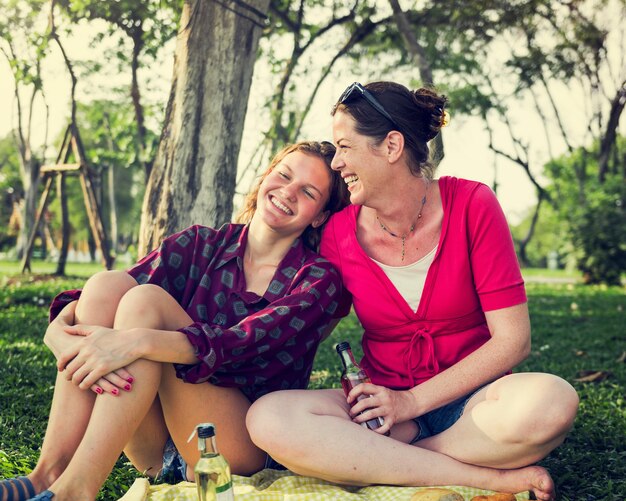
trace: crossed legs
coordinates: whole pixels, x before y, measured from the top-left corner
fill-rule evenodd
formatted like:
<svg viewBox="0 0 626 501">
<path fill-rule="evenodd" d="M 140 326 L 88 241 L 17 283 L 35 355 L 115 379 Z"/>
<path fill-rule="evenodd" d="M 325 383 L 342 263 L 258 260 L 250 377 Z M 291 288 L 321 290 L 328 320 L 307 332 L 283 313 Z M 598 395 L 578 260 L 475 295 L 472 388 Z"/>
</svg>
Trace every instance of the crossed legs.
<svg viewBox="0 0 626 501">
<path fill-rule="evenodd" d="M 137 468 L 153 476 L 160 470 L 164 443 L 169 433 L 192 469 L 199 455 L 194 446 L 185 442 L 188 436 L 198 422 L 211 421 L 217 424 L 219 447 L 231 463 L 235 472 L 246 473 L 258 470 L 263 466 L 264 454 L 251 443 L 245 428 L 245 414 L 250 404 L 238 389 L 220 388 L 207 384 L 193 385 L 184 383 L 176 377 L 172 365 L 140 359 L 126 367 L 134 379 L 132 390 L 115 396 L 108 392 L 97 396 L 92 391 L 80 389 L 60 373 L 57 377 L 50 416 L 40 458 L 36 467 L 29 476 L 38 493 L 48 487 L 59 501 L 94 499 L 124 448 Z M 147 285 L 138 286 L 132 277 L 122 272 L 104 272 L 94 276 L 86 284 L 76 309 L 76 323 L 122 328 L 142 327 L 172 330 L 190 324 L 191 320 L 173 298 L 159 287 Z"/>
<path fill-rule="evenodd" d="M 417 429 L 413 422 L 401 423 L 392 429 L 390 438 L 382 436 L 353 423 L 349 417 L 347 405 L 342 390 L 292 391 L 276 392 L 263 397 L 253 404 L 247 416 L 248 429 L 254 442 L 291 470 L 304 475 L 314 476 L 335 482 L 359 485 L 380 484 L 417 486 L 434 485 L 465 485 L 507 492 L 533 491 L 538 499 L 553 499 L 555 486 L 546 470 L 537 466 L 528 466 L 546 455 L 562 441 L 573 422 L 578 402 L 576 394 L 569 384 L 557 377 L 544 374 L 518 374 L 504 377 L 473 396 L 459 421 L 445 432 L 408 446 Z"/>
</svg>

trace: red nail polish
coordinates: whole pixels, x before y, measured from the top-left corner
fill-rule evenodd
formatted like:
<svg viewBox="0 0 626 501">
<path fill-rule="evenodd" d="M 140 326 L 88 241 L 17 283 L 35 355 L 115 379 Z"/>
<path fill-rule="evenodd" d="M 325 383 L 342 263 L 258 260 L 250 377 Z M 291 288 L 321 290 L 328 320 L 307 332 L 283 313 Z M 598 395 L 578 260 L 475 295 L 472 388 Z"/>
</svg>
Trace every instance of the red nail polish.
<svg viewBox="0 0 626 501">
<path fill-rule="evenodd" d="M 134 378 L 133 377 L 129 377 L 126 379 L 128 383 L 132 383 L 134 382 Z"/>
<path fill-rule="evenodd" d="M 124 386 L 124 388 L 126 391 L 130 391 L 132 388 L 131 384 L 128 384 Z"/>
<path fill-rule="evenodd" d="M 101 394 L 103 393 L 103 389 L 99 387 L 98 387 L 95 389 L 96 393 Z"/>
<path fill-rule="evenodd" d="M 111 389 L 111 392 L 112 394 L 117 396 L 119 392 L 115 387 L 112 391 Z"/>
</svg>

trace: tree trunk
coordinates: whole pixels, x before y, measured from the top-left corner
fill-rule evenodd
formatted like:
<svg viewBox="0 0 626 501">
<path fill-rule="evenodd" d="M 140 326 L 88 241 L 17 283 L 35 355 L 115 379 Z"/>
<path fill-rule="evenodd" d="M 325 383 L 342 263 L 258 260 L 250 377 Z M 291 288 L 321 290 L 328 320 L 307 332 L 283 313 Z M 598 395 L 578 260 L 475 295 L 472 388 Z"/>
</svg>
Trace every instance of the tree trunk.
<svg viewBox="0 0 626 501">
<path fill-rule="evenodd" d="M 110 229 L 110 248 L 113 255 L 117 255 L 118 239 L 118 227 L 117 208 L 115 194 L 115 174 L 113 165 L 109 165 L 107 174 L 108 184 L 109 213 Z"/>
<path fill-rule="evenodd" d="M 543 193 L 537 189 L 537 194 L 538 200 L 532 217 L 530 226 L 527 232 L 526 236 L 517 242 L 519 247 L 519 258 L 522 266 L 528 266 L 530 262 L 528 258 L 527 251 L 528 246 L 534 234 L 536 228 L 540 213 L 541 206 L 544 198 Z"/>
<path fill-rule="evenodd" d="M 35 158 L 31 157 L 25 160 L 25 175 L 22 179 L 24 188 L 24 198 L 22 220 L 22 224 L 17 242 L 17 253 L 18 259 L 21 259 L 25 250 L 28 239 L 33 227 L 36 216 L 38 197 L 40 164 Z"/>
<path fill-rule="evenodd" d="M 611 151 L 615 145 L 620 118 L 626 103 L 626 81 L 624 81 L 618 90 L 615 97 L 611 102 L 611 107 L 608 121 L 602 135 L 600 145 L 600 150 L 598 160 L 599 171 L 598 176 L 600 183 L 604 183 L 608 169 L 609 162 L 609 158 Z"/>
<path fill-rule="evenodd" d="M 55 274 L 61 276 L 65 276 L 65 270 L 69 248 L 70 234 L 70 226 L 66 186 L 66 174 L 62 172 L 57 175 L 57 194 L 60 203 L 61 219 L 62 223 L 61 227 L 62 235 L 62 240 Z"/>
<path fill-rule="evenodd" d="M 217 225 L 231 220 L 238 157 L 252 76 L 263 19 L 270 0 L 248 0 L 245 11 L 238 7 L 236 12 L 224 8 L 221 3 L 202 0 L 185 0 L 176 47 L 173 80 L 158 152 L 149 179 L 143 204 L 138 252 L 141 256 L 154 247 L 166 236 L 193 224 Z"/>
<path fill-rule="evenodd" d="M 141 102 L 141 95 L 138 82 L 139 58 L 144 46 L 143 37 L 143 31 L 138 30 L 137 34 L 133 38 L 133 47 L 131 63 L 131 97 L 135 114 L 137 129 L 137 136 L 136 140 L 138 156 L 143 167 L 146 182 L 148 181 L 151 168 L 151 163 L 146 157 L 146 149 L 145 144 L 146 130 L 143 106 Z"/>
</svg>

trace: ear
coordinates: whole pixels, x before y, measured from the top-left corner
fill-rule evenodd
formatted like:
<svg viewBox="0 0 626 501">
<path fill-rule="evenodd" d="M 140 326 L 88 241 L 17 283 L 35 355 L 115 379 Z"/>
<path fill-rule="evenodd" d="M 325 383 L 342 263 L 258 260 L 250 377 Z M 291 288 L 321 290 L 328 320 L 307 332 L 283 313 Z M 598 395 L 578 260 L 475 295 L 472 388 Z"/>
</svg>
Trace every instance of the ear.
<svg viewBox="0 0 626 501">
<path fill-rule="evenodd" d="M 327 219 L 329 215 L 329 211 L 322 211 L 313 221 L 310 225 L 314 228 L 317 228 L 321 226 Z"/>
<path fill-rule="evenodd" d="M 404 138 L 403 134 L 395 130 L 391 130 L 387 135 L 385 139 L 385 151 L 387 158 L 390 163 L 394 163 L 401 158 L 404 149 Z"/>
</svg>

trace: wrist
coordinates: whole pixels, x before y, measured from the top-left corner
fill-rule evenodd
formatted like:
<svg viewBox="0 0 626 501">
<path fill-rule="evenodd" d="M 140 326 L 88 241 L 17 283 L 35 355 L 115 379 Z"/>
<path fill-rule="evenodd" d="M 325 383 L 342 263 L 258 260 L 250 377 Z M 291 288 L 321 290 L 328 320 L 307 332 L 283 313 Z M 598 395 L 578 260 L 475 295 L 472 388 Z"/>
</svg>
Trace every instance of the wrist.
<svg viewBox="0 0 626 501">
<path fill-rule="evenodd" d="M 135 359 L 143 358 L 147 358 L 146 356 L 150 351 L 150 344 L 151 336 L 147 336 L 147 331 L 143 328 L 138 327 L 129 329 L 126 333 L 130 342 L 131 353 Z"/>
<path fill-rule="evenodd" d="M 411 411 L 411 419 L 418 417 L 422 415 L 426 412 L 424 408 L 423 403 L 420 399 L 418 395 L 417 388 L 413 388 L 406 391 L 407 396 L 407 400 L 409 400 L 409 407 Z"/>
</svg>

